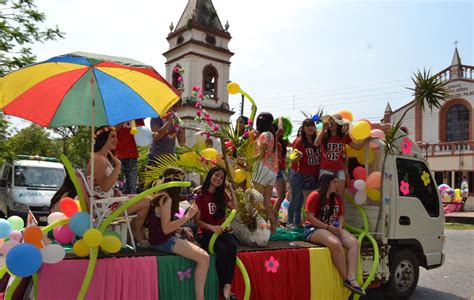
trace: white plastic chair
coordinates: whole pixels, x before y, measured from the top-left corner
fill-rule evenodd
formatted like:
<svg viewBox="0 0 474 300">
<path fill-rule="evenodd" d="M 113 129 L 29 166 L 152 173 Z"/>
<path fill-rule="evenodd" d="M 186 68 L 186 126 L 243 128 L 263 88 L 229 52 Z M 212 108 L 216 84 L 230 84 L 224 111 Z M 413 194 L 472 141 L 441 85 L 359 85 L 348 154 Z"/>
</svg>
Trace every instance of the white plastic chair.
<svg viewBox="0 0 474 300">
<path fill-rule="evenodd" d="M 130 220 L 138 216 L 136 214 L 130 216 L 126 209 L 123 216 L 119 216 L 111 223 L 112 229 L 120 235 L 121 239 L 122 247 L 128 247 L 135 251 L 136 251 L 136 246 L 132 230 L 130 224 Z M 121 197 L 115 197 L 103 199 L 94 199 L 93 204 L 93 208 L 94 226 L 98 227 L 102 222 L 106 218 L 114 211 L 110 209 L 109 206 L 117 202 L 121 204 L 129 200 L 128 196 L 123 196 Z M 90 204 L 90 200 L 91 190 L 84 175 L 80 169 L 76 169 L 75 174 L 84 193 L 85 200 L 88 208 Z M 126 242 L 129 236 L 131 245 Z"/>
</svg>

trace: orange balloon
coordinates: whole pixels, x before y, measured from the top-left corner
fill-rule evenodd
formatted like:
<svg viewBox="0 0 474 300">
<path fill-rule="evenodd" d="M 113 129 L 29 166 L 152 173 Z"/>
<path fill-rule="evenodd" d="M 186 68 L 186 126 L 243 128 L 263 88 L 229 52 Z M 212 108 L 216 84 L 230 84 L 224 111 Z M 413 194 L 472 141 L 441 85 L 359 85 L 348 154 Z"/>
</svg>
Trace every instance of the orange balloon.
<svg viewBox="0 0 474 300">
<path fill-rule="evenodd" d="M 69 218 L 77 212 L 78 212 L 78 207 L 74 199 L 73 199 L 69 197 L 64 197 L 66 198 L 61 199 L 60 204 L 60 208 L 63 213 Z"/>
<path fill-rule="evenodd" d="M 351 112 L 347 110 L 343 110 L 338 113 L 342 118 L 348 120 L 350 122 L 354 121 L 353 120 L 353 116 L 352 112 Z"/>
<path fill-rule="evenodd" d="M 380 188 L 381 184 L 381 172 L 377 171 L 375 172 L 373 172 L 367 177 L 366 182 L 366 186 L 369 188 L 375 189 Z"/>
<path fill-rule="evenodd" d="M 23 233 L 23 239 L 25 243 L 29 243 L 34 245 L 37 246 L 40 244 L 41 244 L 42 237 L 42 233 L 41 229 L 37 226 L 33 225 L 25 229 Z"/>
</svg>

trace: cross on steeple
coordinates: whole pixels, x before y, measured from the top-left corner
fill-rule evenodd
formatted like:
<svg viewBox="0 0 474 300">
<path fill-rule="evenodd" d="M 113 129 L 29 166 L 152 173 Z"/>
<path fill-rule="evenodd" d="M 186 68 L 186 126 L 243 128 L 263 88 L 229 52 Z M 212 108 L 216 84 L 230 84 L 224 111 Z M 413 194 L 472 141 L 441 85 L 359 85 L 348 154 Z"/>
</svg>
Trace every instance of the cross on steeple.
<svg viewBox="0 0 474 300">
<path fill-rule="evenodd" d="M 455 40 L 453 44 L 454 44 L 457 49 L 457 44 L 460 43 L 459 41 Z"/>
</svg>

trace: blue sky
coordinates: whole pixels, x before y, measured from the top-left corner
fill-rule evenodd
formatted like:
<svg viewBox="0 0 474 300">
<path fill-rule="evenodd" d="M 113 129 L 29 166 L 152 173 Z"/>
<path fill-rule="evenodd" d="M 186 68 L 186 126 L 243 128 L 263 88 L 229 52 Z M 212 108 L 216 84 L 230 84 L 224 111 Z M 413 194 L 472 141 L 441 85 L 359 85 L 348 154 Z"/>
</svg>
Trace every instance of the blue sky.
<svg viewBox="0 0 474 300">
<path fill-rule="evenodd" d="M 474 1 L 325 1 L 243 0 L 239 1 L 213 0 L 222 24 L 229 20 L 232 38 L 229 47 L 235 54 L 231 61 L 231 80 L 237 81 L 243 89 L 255 98 L 260 111 L 270 111 L 276 116 L 289 116 L 295 121 L 303 120 L 301 110 L 312 113 L 322 106 L 326 112 L 335 112 L 347 108 L 355 114 L 355 120 L 365 118 L 376 121 L 382 117 L 387 101 L 396 109 L 411 100 L 410 93 L 405 87 L 411 86 L 410 75 L 418 69 L 429 68 L 435 73 L 450 65 L 454 49 L 453 41 L 459 41 L 458 48 L 464 64 L 473 65 Z M 171 22 L 177 23 L 188 0 L 159 1 L 145 0 L 126 1 L 94 0 L 37 0 L 36 4 L 40 10 L 46 13 L 48 26 L 58 25 L 66 34 L 66 39 L 60 41 L 34 45 L 33 50 L 41 61 L 53 56 L 74 51 L 82 51 L 129 57 L 152 65 L 163 75 L 165 58 L 161 55 L 169 47 L 165 38 L 169 31 L 168 27 Z M 230 96 L 230 106 L 239 112 L 240 96 Z"/>
</svg>

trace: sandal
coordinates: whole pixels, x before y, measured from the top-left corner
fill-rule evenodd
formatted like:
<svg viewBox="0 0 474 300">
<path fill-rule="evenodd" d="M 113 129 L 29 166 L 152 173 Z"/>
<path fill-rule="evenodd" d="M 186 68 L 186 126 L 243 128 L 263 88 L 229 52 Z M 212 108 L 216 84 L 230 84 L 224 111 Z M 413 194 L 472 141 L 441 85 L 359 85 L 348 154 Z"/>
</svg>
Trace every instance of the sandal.
<svg viewBox="0 0 474 300">
<path fill-rule="evenodd" d="M 350 283 L 355 281 L 357 284 L 357 280 L 355 279 L 351 279 L 353 280 L 345 279 L 343 283 L 345 287 L 349 289 L 354 293 L 364 296 L 367 294 L 362 290 L 363 289 L 359 286 L 354 286 Z"/>
</svg>

